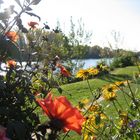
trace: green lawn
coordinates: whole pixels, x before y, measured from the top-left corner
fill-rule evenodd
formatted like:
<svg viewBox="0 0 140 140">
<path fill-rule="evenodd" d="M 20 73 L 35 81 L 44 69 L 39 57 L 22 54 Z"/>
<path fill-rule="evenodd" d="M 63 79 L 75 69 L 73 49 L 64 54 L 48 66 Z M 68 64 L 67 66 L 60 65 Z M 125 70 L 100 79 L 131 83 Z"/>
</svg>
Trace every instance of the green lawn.
<svg viewBox="0 0 140 140">
<path fill-rule="evenodd" d="M 90 79 L 89 81 L 92 91 L 96 90 L 96 89 L 100 88 L 108 83 L 112 83 L 112 82 L 124 80 L 128 79 L 132 79 L 133 75 L 138 71 L 137 67 L 133 66 L 129 67 L 121 68 L 116 69 L 109 74 L 95 79 Z M 91 97 L 91 93 L 88 86 L 86 79 L 85 81 L 78 82 L 69 84 L 63 85 L 61 87 L 63 91 L 61 95 L 67 96 L 67 97 L 74 105 L 78 105 L 77 104 L 81 99 L 85 98 L 89 98 Z M 115 116 L 114 111 L 115 110 L 114 106 L 110 104 L 107 108 L 108 102 L 103 100 L 101 103 L 104 107 L 105 108 L 105 112 L 110 115 Z M 117 99 L 119 103 L 120 103 L 123 108 L 123 109 L 127 109 L 127 105 L 128 106 L 125 101 L 124 94 L 121 92 L 119 92 L 117 96 Z M 70 136 L 64 139 L 67 140 L 80 140 L 81 138 L 74 132 L 70 132 L 69 134 Z M 139 92 L 140 88 L 140 84 L 133 83 L 132 82 L 131 87 L 134 92 L 137 91 L 137 93 Z M 57 90 L 53 90 L 53 92 L 54 94 L 59 96 L 60 95 Z M 125 95 L 129 104 L 130 100 L 130 99 Z M 129 93 L 129 92 L 128 88 L 125 88 L 124 90 Z M 117 102 L 116 105 L 118 106 Z"/>
<path fill-rule="evenodd" d="M 112 83 L 116 81 L 119 81 L 128 79 L 132 79 L 132 78 L 134 74 L 134 73 L 138 72 L 138 71 L 137 67 L 133 66 L 129 67 L 121 68 L 116 69 L 109 74 L 95 79 L 90 79 L 89 82 L 91 87 L 93 91 L 98 88 L 101 88 L 102 86 L 107 84 L 108 83 Z M 61 86 L 61 87 L 63 91 L 61 95 L 63 95 L 67 96 L 67 97 L 70 101 L 76 105 L 80 99 L 81 100 L 83 98 L 87 98 L 91 97 L 91 94 L 86 80 L 78 82 L 75 83 L 72 83 L 64 85 Z M 53 90 L 53 91 L 56 95 L 60 95 L 57 90 Z"/>
</svg>

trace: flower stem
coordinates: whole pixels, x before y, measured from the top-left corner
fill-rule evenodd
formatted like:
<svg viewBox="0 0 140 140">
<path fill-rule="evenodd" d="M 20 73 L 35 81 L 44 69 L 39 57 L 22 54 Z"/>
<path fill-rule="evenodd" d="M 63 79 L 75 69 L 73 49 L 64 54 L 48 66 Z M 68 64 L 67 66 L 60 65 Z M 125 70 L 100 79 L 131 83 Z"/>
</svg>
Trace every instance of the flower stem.
<svg viewBox="0 0 140 140">
<path fill-rule="evenodd" d="M 88 86 L 93 97 L 93 93 L 90 85 L 88 78 L 87 80 Z"/>
<path fill-rule="evenodd" d="M 70 129 L 64 136 L 62 140 L 64 140 L 68 135 L 70 131 Z"/>
<path fill-rule="evenodd" d="M 119 115 L 119 112 L 114 101 L 112 101 L 113 105 L 115 108 L 115 109 Z"/>
<path fill-rule="evenodd" d="M 128 106 L 129 106 L 129 104 L 126 98 L 125 93 L 124 94 L 122 87 L 121 89 L 122 93 L 125 101 Z"/>
<path fill-rule="evenodd" d="M 137 103 L 138 102 L 135 98 L 135 95 L 131 88 L 131 87 L 128 81 L 127 82 L 128 86 L 130 90 L 130 94 L 131 92 L 133 102 L 136 106 L 140 114 L 140 112 L 139 107 Z"/>
<path fill-rule="evenodd" d="M 116 100 L 116 101 L 122 110 L 123 110 L 123 108 L 120 103 L 119 103 L 117 99 Z"/>
</svg>

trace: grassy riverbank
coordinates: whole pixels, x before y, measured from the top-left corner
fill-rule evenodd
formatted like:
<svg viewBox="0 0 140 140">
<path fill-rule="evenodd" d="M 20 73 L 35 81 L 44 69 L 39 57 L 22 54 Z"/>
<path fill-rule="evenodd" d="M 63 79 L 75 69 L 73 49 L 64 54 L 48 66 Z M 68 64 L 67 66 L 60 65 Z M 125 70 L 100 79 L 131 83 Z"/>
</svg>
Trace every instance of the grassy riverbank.
<svg viewBox="0 0 140 140">
<path fill-rule="evenodd" d="M 108 75 L 104 75 L 104 76 L 93 79 L 90 79 L 88 80 L 91 87 L 93 91 L 97 89 L 103 87 L 101 86 L 105 85 L 109 83 L 112 83 L 116 81 L 120 81 L 128 79 L 132 79 L 135 73 L 139 71 L 138 70 L 137 67 L 135 67 L 131 66 L 131 67 L 120 68 L 116 69 L 109 74 Z M 80 99 L 87 98 L 91 96 L 91 94 L 86 80 L 85 80 L 83 81 L 82 81 L 74 83 L 63 85 L 61 87 L 63 91 L 62 95 L 68 96 L 67 97 L 70 101 L 76 105 Z M 57 94 L 61 95 L 56 91 L 58 90 L 54 90 L 54 92 L 57 96 Z"/>
</svg>

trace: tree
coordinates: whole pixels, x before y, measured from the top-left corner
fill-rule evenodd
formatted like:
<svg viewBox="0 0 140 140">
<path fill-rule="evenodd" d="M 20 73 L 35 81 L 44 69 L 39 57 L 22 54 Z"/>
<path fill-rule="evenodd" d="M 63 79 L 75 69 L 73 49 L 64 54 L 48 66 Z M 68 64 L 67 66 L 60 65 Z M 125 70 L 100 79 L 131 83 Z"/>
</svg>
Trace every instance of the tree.
<svg viewBox="0 0 140 140">
<path fill-rule="evenodd" d="M 71 17 L 70 21 L 71 25 L 70 28 L 71 28 L 68 36 L 70 45 L 71 45 L 73 52 L 73 56 L 75 59 L 79 59 L 84 58 L 87 53 L 87 44 L 89 44 L 92 34 L 92 33 L 85 30 L 85 26 L 81 18 L 78 21 L 78 25 L 74 24 L 72 17 Z"/>
</svg>

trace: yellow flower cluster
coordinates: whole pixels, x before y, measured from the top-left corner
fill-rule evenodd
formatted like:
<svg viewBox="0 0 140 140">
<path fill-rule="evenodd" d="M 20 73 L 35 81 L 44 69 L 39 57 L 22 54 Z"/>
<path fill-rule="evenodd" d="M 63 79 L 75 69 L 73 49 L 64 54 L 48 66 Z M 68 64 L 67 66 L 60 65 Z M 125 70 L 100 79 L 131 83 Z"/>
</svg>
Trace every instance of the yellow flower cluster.
<svg viewBox="0 0 140 140">
<path fill-rule="evenodd" d="M 111 101 L 116 99 L 117 95 L 116 94 L 117 89 L 118 91 L 118 87 L 112 84 L 111 84 L 104 86 L 102 89 L 102 95 L 105 100 L 107 100 Z"/>
<path fill-rule="evenodd" d="M 84 113 L 84 111 L 87 111 L 88 109 L 88 113 L 90 113 L 97 112 L 101 110 L 101 106 L 97 101 L 93 103 L 88 99 L 86 98 L 87 99 L 82 99 L 78 104 L 77 108 Z"/>
<path fill-rule="evenodd" d="M 83 123 L 82 128 L 83 140 L 96 140 L 96 135 L 98 130 L 104 126 L 105 122 L 107 119 L 107 117 L 102 111 L 101 105 L 97 102 L 92 102 L 88 99 L 82 99 L 79 103 L 78 107 L 80 111 L 82 111 L 84 113 L 86 112 L 87 117 L 85 122 Z"/>
<path fill-rule="evenodd" d="M 90 101 L 88 100 L 90 99 L 84 98 L 86 99 L 81 99 L 83 100 L 79 101 L 77 108 L 82 111 L 82 110 L 86 110 Z"/>
<path fill-rule="evenodd" d="M 129 81 L 118 81 L 112 84 L 109 84 L 102 87 L 102 95 L 104 99 L 108 101 L 112 101 L 116 99 L 117 95 L 116 92 L 122 88 L 120 87 L 123 87 L 127 85 L 127 84 L 131 82 Z"/>
<path fill-rule="evenodd" d="M 83 140 L 95 140 L 96 138 L 96 134 L 105 124 L 107 120 L 107 116 L 103 113 L 99 112 L 95 112 L 91 114 L 87 117 L 87 118 L 83 125 L 83 129 L 82 127 L 83 133 Z"/>
<path fill-rule="evenodd" d="M 90 68 L 86 69 L 82 69 L 77 72 L 76 77 L 78 78 L 82 78 L 83 80 L 87 79 L 91 76 L 94 76 L 98 74 L 99 72 L 99 70 L 95 68 Z"/>
<path fill-rule="evenodd" d="M 87 117 L 85 122 L 84 123 L 82 127 L 83 140 L 96 140 L 98 138 L 98 134 L 102 131 L 107 123 L 108 123 L 109 119 L 105 114 L 101 106 L 97 101 L 95 102 L 91 102 L 91 101 L 87 99 L 84 99 L 79 102 L 79 106 L 78 108 L 83 112 L 87 111 L 86 113 Z M 102 96 L 103 98 L 108 101 L 112 101 L 116 99 L 117 95 L 117 91 L 121 89 L 123 87 L 127 85 L 131 82 L 129 81 L 117 81 L 117 82 L 103 86 L 102 90 L 101 88 Z M 119 115 L 119 124 L 120 128 L 127 126 L 128 122 L 128 114 L 126 112 L 122 112 L 122 110 Z"/>
<path fill-rule="evenodd" d="M 101 106 L 96 102 L 95 104 L 91 105 L 90 104 L 89 111 L 92 112 L 97 112 L 101 110 Z"/>
</svg>

